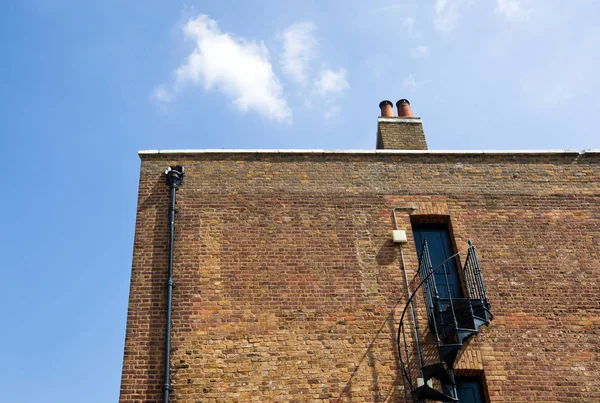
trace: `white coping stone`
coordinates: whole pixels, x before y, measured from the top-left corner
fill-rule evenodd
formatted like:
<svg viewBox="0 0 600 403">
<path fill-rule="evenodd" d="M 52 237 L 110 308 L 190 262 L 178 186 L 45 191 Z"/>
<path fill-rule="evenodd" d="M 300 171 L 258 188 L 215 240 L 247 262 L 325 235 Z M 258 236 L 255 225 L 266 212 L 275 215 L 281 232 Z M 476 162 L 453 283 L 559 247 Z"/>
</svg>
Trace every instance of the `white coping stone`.
<svg viewBox="0 0 600 403">
<path fill-rule="evenodd" d="M 182 150 L 142 150 L 138 151 L 138 155 L 168 154 L 247 154 L 251 153 L 280 154 L 285 154 L 289 153 L 296 154 L 396 154 L 400 155 L 407 154 L 459 154 L 468 155 L 491 154 L 501 155 L 530 154 L 593 154 L 600 153 L 600 149 L 586 149 L 581 151 L 569 149 L 529 150 L 390 150 L 334 150 L 312 149 L 184 149 Z"/>
<path fill-rule="evenodd" d="M 281 153 L 288 153 L 301 154 L 303 153 L 301 149 L 279 149 L 278 152 Z M 309 150 L 309 153 L 319 154 L 323 154 L 327 152 L 326 150 L 322 149 L 313 149 Z"/>
<path fill-rule="evenodd" d="M 406 118 L 404 117 L 378 117 L 378 122 L 390 122 L 411 123 L 422 123 L 422 119 L 419 117 Z"/>
<path fill-rule="evenodd" d="M 360 149 L 354 150 L 334 149 L 335 150 L 330 150 L 326 151 L 329 153 L 340 154 L 372 154 L 374 150 L 364 150 Z"/>
</svg>

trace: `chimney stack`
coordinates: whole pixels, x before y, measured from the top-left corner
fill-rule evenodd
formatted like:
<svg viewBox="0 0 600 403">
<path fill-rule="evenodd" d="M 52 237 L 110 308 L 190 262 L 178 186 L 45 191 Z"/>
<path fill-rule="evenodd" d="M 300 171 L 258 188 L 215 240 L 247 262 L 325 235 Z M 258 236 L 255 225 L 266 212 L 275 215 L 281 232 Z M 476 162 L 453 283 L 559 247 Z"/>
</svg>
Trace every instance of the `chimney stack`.
<svg viewBox="0 0 600 403">
<path fill-rule="evenodd" d="M 412 111 L 409 100 L 404 99 L 399 99 L 396 104 L 398 112 L 398 116 L 394 116 L 393 105 L 389 100 L 382 101 L 379 105 L 381 111 L 381 115 L 378 119 L 377 143 L 376 148 L 390 150 L 427 150 L 427 145 L 423 129 L 421 118 L 414 117 Z"/>
</svg>

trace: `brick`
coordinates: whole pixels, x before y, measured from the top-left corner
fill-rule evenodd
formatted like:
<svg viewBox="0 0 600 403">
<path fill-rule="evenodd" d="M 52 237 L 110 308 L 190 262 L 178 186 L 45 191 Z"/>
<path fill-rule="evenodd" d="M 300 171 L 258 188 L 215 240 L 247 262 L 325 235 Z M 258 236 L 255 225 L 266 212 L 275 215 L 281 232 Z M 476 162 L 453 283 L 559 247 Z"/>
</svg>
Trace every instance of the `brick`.
<svg viewBox="0 0 600 403">
<path fill-rule="evenodd" d="M 334 402 L 405 401 L 395 344 L 398 320 L 407 299 L 398 248 L 391 241 L 392 207 L 418 207 L 397 211 L 399 227 L 407 230 L 409 241 L 403 248 L 406 265 L 411 282 L 418 266 L 410 220 L 449 219 L 456 249 L 463 250 L 471 238 L 477 249 L 495 320 L 468 343 L 457 364 L 457 374 L 483 374 L 490 402 L 567 402 L 600 401 L 600 299 L 600 173 L 597 154 L 407 154 L 279 153 L 197 154 L 145 154 L 142 159 L 120 402 L 160 401 L 162 396 L 169 195 L 162 173 L 167 165 L 185 165 L 186 182 L 177 194 L 176 242 L 174 259 L 175 287 L 173 303 L 172 362 L 173 402 L 297 401 Z"/>
</svg>

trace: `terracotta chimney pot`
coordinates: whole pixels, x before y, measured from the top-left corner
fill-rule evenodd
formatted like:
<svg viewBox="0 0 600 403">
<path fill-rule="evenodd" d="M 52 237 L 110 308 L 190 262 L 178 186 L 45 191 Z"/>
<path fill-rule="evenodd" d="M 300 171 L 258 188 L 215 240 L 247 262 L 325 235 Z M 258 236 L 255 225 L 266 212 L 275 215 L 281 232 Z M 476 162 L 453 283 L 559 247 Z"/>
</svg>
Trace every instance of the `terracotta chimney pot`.
<svg viewBox="0 0 600 403">
<path fill-rule="evenodd" d="M 400 99 L 396 104 L 398 111 L 398 117 L 413 117 L 413 114 L 410 106 L 410 102 L 406 99 Z"/>
<path fill-rule="evenodd" d="M 381 110 L 381 116 L 384 117 L 395 117 L 394 113 L 393 106 L 392 102 L 388 100 L 383 100 L 379 105 L 379 106 Z"/>
</svg>

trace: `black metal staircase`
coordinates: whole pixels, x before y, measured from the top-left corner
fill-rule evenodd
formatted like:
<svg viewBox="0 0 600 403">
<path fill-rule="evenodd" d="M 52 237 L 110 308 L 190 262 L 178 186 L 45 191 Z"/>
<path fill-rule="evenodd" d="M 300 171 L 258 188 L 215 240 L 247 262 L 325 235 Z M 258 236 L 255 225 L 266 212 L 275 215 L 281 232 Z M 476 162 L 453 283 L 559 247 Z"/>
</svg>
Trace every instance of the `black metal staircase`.
<svg viewBox="0 0 600 403">
<path fill-rule="evenodd" d="M 423 402 L 429 400 L 445 402 L 458 402 L 454 376 L 454 367 L 459 351 L 471 337 L 477 334 L 480 326 L 489 324 L 492 318 L 489 301 L 487 297 L 474 247 L 470 240 L 464 265 L 459 269 L 464 293 L 459 297 L 454 297 L 448 282 L 447 265 L 451 259 L 458 261 L 459 254 L 456 254 L 437 266 L 432 267 L 427 241 L 424 241 L 417 275 L 418 285 L 410 296 L 402 313 L 398 330 L 397 340 L 406 401 L 409 402 L 409 392 L 413 402 Z M 427 317 L 428 326 L 419 327 L 418 319 L 419 315 Z M 424 309 L 415 297 L 421 289 L 424 297 Z M 443 272 L 444 281 L 440 281 L 440 272 Z M 411 315 L 406 315 L 410 309 Z"/>
</svg>

